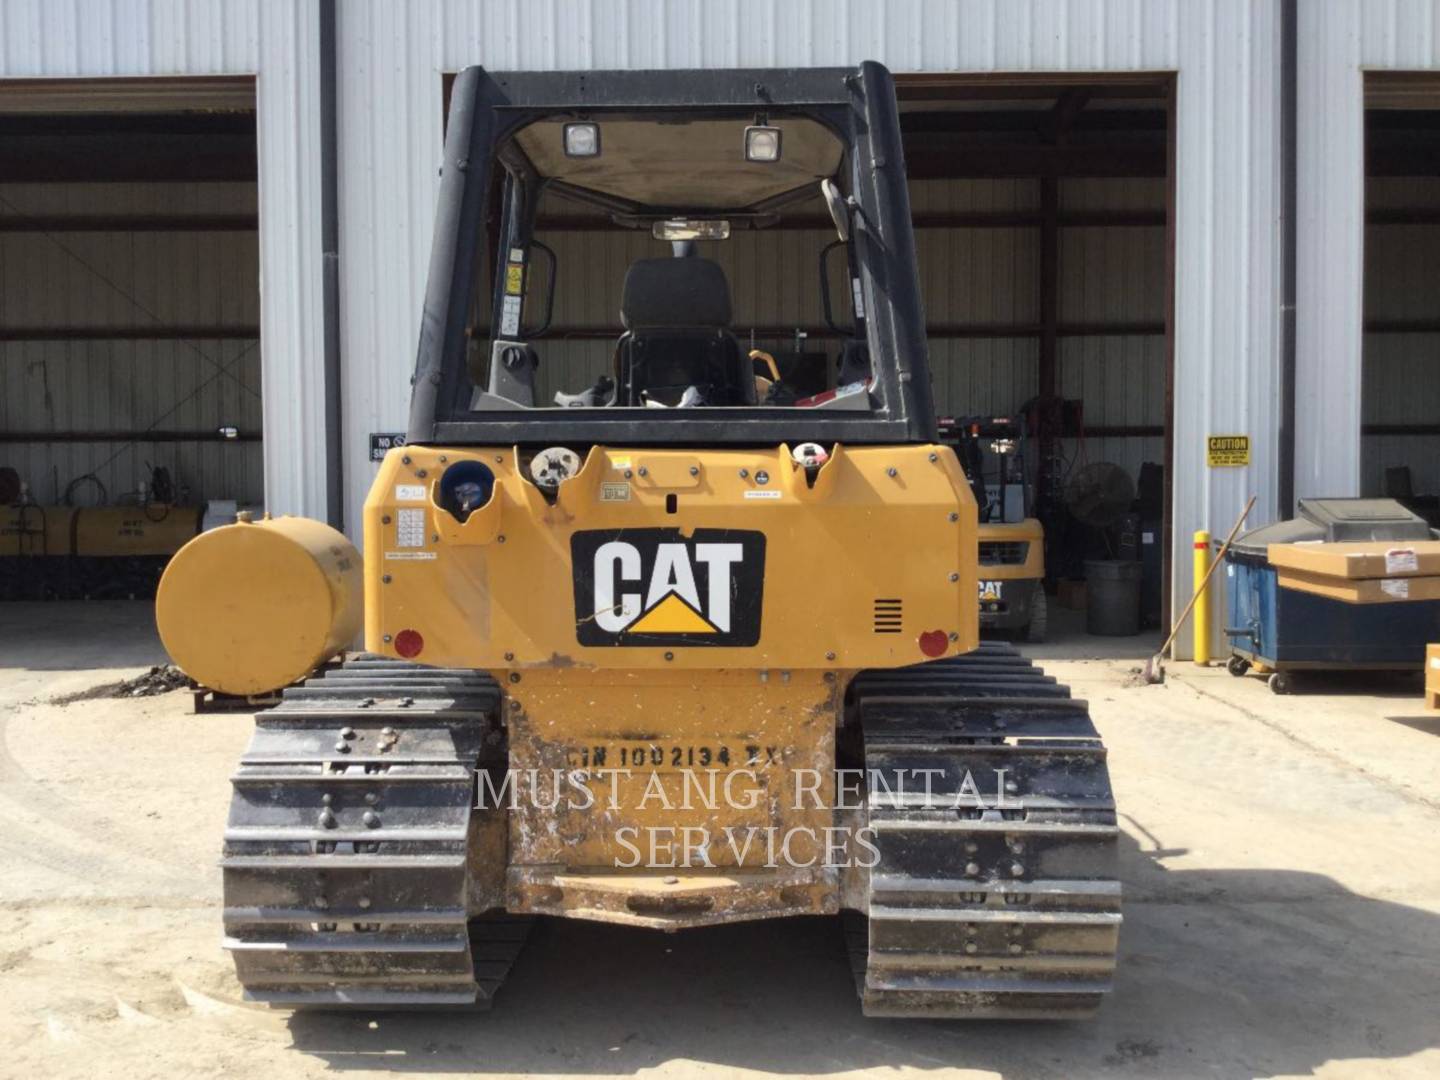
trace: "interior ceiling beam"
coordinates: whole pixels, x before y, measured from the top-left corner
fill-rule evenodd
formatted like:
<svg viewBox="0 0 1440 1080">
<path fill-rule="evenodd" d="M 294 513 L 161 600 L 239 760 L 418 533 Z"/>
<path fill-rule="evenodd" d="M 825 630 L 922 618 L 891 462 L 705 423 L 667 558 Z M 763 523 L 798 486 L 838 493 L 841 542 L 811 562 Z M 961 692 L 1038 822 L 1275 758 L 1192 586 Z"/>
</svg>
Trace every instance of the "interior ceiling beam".
<svg viewBox="0 0 1440 1080">
<path fill-rule="evenodd" d="M 253 111 L 221 113 L 93 113 L 52 115 L 0 113 L 0 136 L 82 136 L 128 134 L 209 135 L 222 134 L 248 134 L 253 140 L 256 132 L 256 117 Z"/>
<path fill-rule="evenodd" d="M 78 443 L 111 443 L 115 442 L 136 443 L 214 442 L 224 443 L 237 442 L 249 443 L 262 441 L 262 432 L 237 429 L 233 436 L 218 429 L 205 431 L 143 429 L 138 431 L 30 431 L 0 432 L 0 443 L 43 444 Z"/>
<path fill-rule="evenodd" d="M 1086 424 L 1080 429 L 1086 438 L 1164 438 L 1165 428 L 1161 425 L 1094 425 Z M 1074 439 L 1079 436 L 1072 432 L 1061 437 Z"/>
<path fill-rule="evenodd" d="M 1021 135 L 1029 134 L 1054 142 L 1052 133 L 1061 128 L 1067 133 L 1099 133 L 1132 132 L 1138 135 L 1153 135 L 1163 139 L 1166 126 L 1166 115 L 1163 109 L 1121 109 L 1085 110 L 1084 103 L 1091 100 L 1078 90 L 1061 99 L 1064 104 L 1041 110 L 937 111 L 916 111 L 901 113 L 901 129 L 905 136 L 939 133 L 993 132 Z"/>
<path fill-rule="evenodd" d="M 1365 436 L 1431 436 L 1440 435 L 1440 424 L 1434 423 L 1362 423 L 1361 433 Z"/>
<path fill-rule="evenodd" d="M 965 178 L 1025 178 L 1029 177 L 1082 178 L 1163 178 L 1166 174 L 1167 152 L 1163 142 L 1149 143 L 1095 144 L 1073 142 L 1055 146 L 1017 143 L 925 145 L 906 150 L 906 168 L 910 179 Z"/>
<path fill-rule="evenodd" d="M 1433 71 L 1398 72 L 1371 71 L 1364 75 L 1364 101 L 1367 109 L 1407 110 L 1432 110 L 1440 108 L 1440 75 Z"/>
<path fill-rule="evenodd" d="M 1370 140 L 1365 152 L 1366 176 L 1391 178 L 1406 177 L 1427 177 L 1440 176 L 1440 144 L 1416 143 L 1405 145 Z"/>
<path fill-rule="evenodd" d="M 897 99 L 903 104 L 909 101 L 987 101 L 1055 99 L 1068 87 L 1085 87 L 1097 98 L 1166 101 L 1173 75 L 1166 72 L 1142 72 L 1114 73 L 1101 76 L 1085 72 L 1054 72 L 1041 74 L 1012 73 L 1003 75 L 948 73 L 900 74 L 896 76 Z"/>
<path fill-rule="evenodd" d="M 0 182 L 135 182 L 256 181 L 259 171 L 254 133 L 174 134 L 141 132 L 72 136 L 24 135 L 0 136 Z"/>
<path fill-rule="evenodd" d="M 1440 175 L 1440 110 L 1432 109 L 1411 112 L 1371 111 L 1366 113 L 1365 136 L 1365 158 L 1367 175 L 1385 177 L 1430 176 Z"/>
<path fill-rule="evenodd" d="M 152 325 L 138 327 L 0 326 L 0 341 L 148 341 L 171 340 L 212 341 L 228 340 L 249 341 L 260 339 L 260 327 L 248 325 L 212 326 L 186 325 Z"/>
<path fill-rule="evenodd" d="M 192 112 L 203 113 L 218 110 L 255 110 L 256 80 L 253 75 L 236 76 L 157 76 L 106 78 L 30 78 L 0 80 L 0 113 L 24 112 L 53 115 L 63 113 Z"/>
<path fill-rule="evenodd" d="M 1440 207 L 1415 207 L 1413 208 L 1380 208 L 1367 211 L 1365 218 L 1367 224 L 1381 226 L 1440 225 Z"/>
<path fill-rule="evenodd" d="M 1367 133 L 1374 137 L 1389 137 L 1403 133 L 1435 134 L 1440 131 L 1440 110 L 1429 108 L 1422 110 L 1399 111 L 1368 109 L 1365 114 Z"/>
<path fill-rule="evenodd" d="M 0 233 L 109 232 L 255 232 L 258 228 L 258 215 L 51 215 L 43 216 L 0 213 Z"/>
<path fill-rule="evenodd" d="M 1368 334 L 1440 334 L 1440 319 L 1368 319 L 1364 321 L 1362 332 Z"/>
</svg>

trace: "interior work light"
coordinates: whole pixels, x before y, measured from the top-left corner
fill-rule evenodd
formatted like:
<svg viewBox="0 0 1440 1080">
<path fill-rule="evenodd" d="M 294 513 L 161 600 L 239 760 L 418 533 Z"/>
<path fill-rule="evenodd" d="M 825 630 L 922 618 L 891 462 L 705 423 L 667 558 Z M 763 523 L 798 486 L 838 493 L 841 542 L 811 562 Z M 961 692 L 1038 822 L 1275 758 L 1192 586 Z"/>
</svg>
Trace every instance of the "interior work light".
<svg viewBox="0 0 1440 1080">
<path fill-rule="evenodd" d="M 566 123 L 563 130 L 564 140 L 564 152 L 567 157 L 580 158 L 598 156 L 600 152 L 600 134 L 598 124 L 587 122 Z"/>
<path fill-rule="evenodd" d="M 748 161 L 766 163 L 777 162 L 781 157 L 781 129 L 763 125 L 753 125 L 745 127 L 745 156 Z"/>
</svg>

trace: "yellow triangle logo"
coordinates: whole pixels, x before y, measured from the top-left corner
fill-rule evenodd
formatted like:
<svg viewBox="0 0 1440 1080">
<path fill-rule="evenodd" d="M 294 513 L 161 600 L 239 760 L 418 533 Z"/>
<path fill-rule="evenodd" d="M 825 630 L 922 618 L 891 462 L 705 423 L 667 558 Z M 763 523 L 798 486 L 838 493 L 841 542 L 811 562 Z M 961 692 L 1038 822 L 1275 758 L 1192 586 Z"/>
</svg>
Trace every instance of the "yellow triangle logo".
<svg viewBox="0 0 1440 1080">
<path fill-rule="evenodd" d="M 675 593 L 671 592 L 634 623 L 626 628 L 626 633 L 671 634 L 709 634 L 717 632 L 714 627 Z"/>
</svg>

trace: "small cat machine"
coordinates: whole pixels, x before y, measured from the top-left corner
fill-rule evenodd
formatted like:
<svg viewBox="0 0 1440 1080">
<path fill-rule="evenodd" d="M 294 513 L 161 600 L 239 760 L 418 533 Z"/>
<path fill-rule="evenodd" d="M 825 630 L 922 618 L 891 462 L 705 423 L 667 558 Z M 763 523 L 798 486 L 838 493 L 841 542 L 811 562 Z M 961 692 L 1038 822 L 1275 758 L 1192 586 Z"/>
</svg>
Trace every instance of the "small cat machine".
<svg viewBox="0 0 1440 1080">
<path fill-rule="evenodd" d="M 236 772 L 223 852 L 225 939 L 248 997 L 284 1007 L 370 1008 L 486 1005 L 497 990 L 534 914 L 667 930 L 790 916 L 838 916 L 865 1013 L 889 1017 L 1068 1018 L 1091 1014 L 1110 990 L 1121 918 L 1116 816 L 1103 745 L 1085 706 L 1006 645 L 979 642 L 977 498 L 953 450 L 937 437 L 895 90 L 887 70 L 867 62 L 853 69 L 461 73 L 454 83 L 407 441 L 384 457 L 364 508 L 364 559 L 333 529 L 283 518 L 208 531 L 171 563 L 158 604 L 164 641 L 210 667 L 202 681 L 221 690 L 286 677 L 346 642 L 363 584 L 364 655 L 286 690 L 280 705 L 261 714 Z M 852 314 L 832 385 L 816 393 L 789 386 L 779 364 L 760 370 L 732 326 L 731 269 L 696 252 L 742 228 L 767 228 L 807 204 L 829 208 Z M 557 255 L 534 239 L 541 192 L 560 194 L 658 244 L 613 282 L 624 331 L 552 406 L 537 389 L 539 363 L 565 364 L 566 344 L 545 339 Z"/>
<path fill-rule="evenodd" d="M 942 417 L 937 421 L 940 438 L 954 445 L 973 492 L 978 508 L 979 579 L 977 583 L 981 631 L 999 631 L 1033 643 L 1045 641 L 1047 631 L 1047 600 L 1043 582 L 1045 574 L 1044 531 L 1041 522 L 1030 514 L 1031 492 L 1023 457 L 1024 429 L 1022 422 L 1008 417 Z"/>
</svg>

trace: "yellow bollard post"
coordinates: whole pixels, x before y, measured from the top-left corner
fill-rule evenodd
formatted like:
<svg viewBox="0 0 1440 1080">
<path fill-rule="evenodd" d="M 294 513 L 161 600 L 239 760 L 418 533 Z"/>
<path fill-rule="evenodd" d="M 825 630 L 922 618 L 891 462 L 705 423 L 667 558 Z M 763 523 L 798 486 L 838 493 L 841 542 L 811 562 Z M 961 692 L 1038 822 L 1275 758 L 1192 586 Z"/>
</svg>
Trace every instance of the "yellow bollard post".
<svg viewBox="0 0 1440 1080">
<path fill-rule="evenodd" d="M 1211 627 L 1208 582 L 1196 595 L 1193 617 L 1194 662 L 1200 666 L 1208 666 L 1210 661 Z M 1210 563 L 1210 534 L 1206 529 L 1194 532 L 1193 579 L 1197 586 L 1206 578 Z"/>
</svg>

